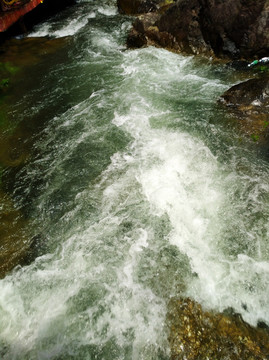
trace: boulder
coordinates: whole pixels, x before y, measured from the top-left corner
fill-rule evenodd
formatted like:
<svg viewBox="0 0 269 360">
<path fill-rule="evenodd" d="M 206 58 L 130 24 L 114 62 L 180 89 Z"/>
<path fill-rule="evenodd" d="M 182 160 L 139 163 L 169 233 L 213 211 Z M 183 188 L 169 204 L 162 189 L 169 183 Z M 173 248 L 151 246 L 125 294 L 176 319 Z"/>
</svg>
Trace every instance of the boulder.
<svg viewBox="0 0 269 360">
<path fill-rule="evenodd" d="M 258 0 L 254 1 L 246 0 L 179 0 L 175 3 L 171 3 L 169 7 L 160 11 L 160 3 L 156 5 L 156 9 L 150 9 L 160 14 L 157 20 L 151 25 L 155 28 L 154 32 L 148 30 L 143 26 L 135 31 L 144 36 L 143 45 L 155 43 L 155 45 L 190 54 L 203 54 L 209 56 L 214 55 L 221 58 L 226 58 L 235 59 L 242 58 L 251 59 L 255 57 L 259 58 L 264 56 L 268 56 L 269 50 L 269 32 L 265 30 L 269 28 L 269 0 Z M 118 0 L 123 3 L 127 3 L 131 0 Z M 139 20 L 143 22 L 144 18 Z"/>
<path fill-rule="evenodd" d="M 236 118 L 243 132 L 252 137 L 253 140 L 261 144 L 267 145 L 269 138 L 269 74 L 264 73 L 263 76 L 245 81 L 234 86 L 225 92 L 220 98 L 219 102 L 226 107 L 230 113 Z"/>
<path fill-rule="evenodd" d="M 172 299 L 169 304 L 169 311 L 167 316 L 167 320 L 170 331 L 169 340 L 171 352 L 171 360 L 178 360 L 182 359 L 195 360 L 219 359 L 236 360 L 240 359 L 244 360 L 259 360 L 268 359 L 269 353 L 269 334 L 267 328 L 256 328 L 249 325 L 243 321 L 240 315 L 234 314 L 230 311 L 226 313 L 217 313 L 204 311 L 200 304 L 188 298 L 183 299 Z"/>
<path fill-rule="evenodd" d="M 269 34 L 266 30 L 269 26 L 269 0 L 257 0 L 253 1 L 247 0 L 228 0 L 224 1 L 216 0 L 200 0 L 201 7 L 200 18 L 200 24 L 204 37 L 205 41 L 209 43 L 217 56 L 222 55 L 227 55 L 228 57 L 235 58 L 241 57 L 250 58 L 255 56 L 260 57 L 267 56 L 269 48 Z"/>
</svg>

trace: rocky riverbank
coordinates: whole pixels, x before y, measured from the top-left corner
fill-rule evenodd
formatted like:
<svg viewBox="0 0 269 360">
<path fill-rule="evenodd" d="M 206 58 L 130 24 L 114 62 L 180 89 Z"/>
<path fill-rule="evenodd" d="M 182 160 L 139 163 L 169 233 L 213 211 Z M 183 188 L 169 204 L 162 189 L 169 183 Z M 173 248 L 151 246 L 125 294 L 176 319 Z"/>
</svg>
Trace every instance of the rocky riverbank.
<svg viewBox="0 0 269 360">
<path fill-rule="evenodd" d="M 148 13 L 145 15 L 138 16 L 130 33 L 127 42 L 129 46 L 138 47 L 151 44 L 167 48 L 172 50 L 189 54 L 203 54 L 207 56 L 214 56 L 231 59 L 260 57 L 268 56 L 269 44 L 269 35 L 267 30 L 269 26 L 269 0 L 252 1 L 242 0 L 228 0 L 224 2 L 203 0 L 181 0 L 174 2 L 158 2 L 138 0 L 134 2 L 130 0 L 118 0 L 118 5 L 120 10 L 128 14 Z"/>
<path fill-rule="evenodd" d="M 269 56 L 269 49 L 269 27 L 269 0 L 251 1 L 240 0 L 223 2 L 203 0 L 179 0 L 175 2 L 167 2 L 147 0 L 118 0 L 119 10 L 128 14 L 136 14 L 137 16 L 127 38 L 127 44 L 129 48 L 137 48 L 152 45 L 165 48 L 169 50 L 185 54 L 206 56 L 215 59 L 221 59 L 227 62 L 241 59 L 247 70 L 247 61 Z M 268 79 L 269 65 L 269 60 L 261 72 L 249 71 L 245 75 L 253 79 L 226 92 L 221 98 L 221 103 L 226 105 L 229 112 L 237 118 L 242 132 L 253 139 L 256 143 L 269 148 L 268 131 L 267 127 L 268 119 L 268 89 L 269 83 Z"/>
</svg>

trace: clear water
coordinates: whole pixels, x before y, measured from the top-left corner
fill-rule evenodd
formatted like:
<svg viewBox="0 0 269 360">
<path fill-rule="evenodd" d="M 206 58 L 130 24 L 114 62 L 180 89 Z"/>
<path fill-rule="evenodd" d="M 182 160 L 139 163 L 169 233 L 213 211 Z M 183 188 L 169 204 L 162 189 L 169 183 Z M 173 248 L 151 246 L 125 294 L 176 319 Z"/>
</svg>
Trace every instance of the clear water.
<svg viewBox="0 0 269 360">
<path fill-rule="evenodd" d="M 126 50 L 124 41 L 132 20 L 118 14 L 114 2 L 81 1 L 49 21 L 36 27 L 31 36 L 70 37 L 56 51 L 31 68 L 22 80 L 25 92 L 17 94 L 10 114 L 19 121 L 29 120 L 33 124 L 43 124 L 35 139 L 32 156 L 28 163 L 17 175 L 14 187 L 14 199 L 32 221 L 32 234 L 38 234 L 43 239 L 39 256 L 30 265 L 18 268 L 0 281 L 0 356 L 2 360 L 41 359 L 169 359 L 165 320 L 167 303 L 172 296 L 190 296 L 207 308 L 221 311 L 230 306 L 252 325 L 261 320 L 269 324 L 268 298 L 269 292 L 268 200 L 269 180 L 267 163 L 258 158 L 251 144 L 230 127 L 216 101 L 223 92 L 238 80 L 233 71 L 205 60 L 182 56 L 152 47 L 136 50 Z"/>
</svg>

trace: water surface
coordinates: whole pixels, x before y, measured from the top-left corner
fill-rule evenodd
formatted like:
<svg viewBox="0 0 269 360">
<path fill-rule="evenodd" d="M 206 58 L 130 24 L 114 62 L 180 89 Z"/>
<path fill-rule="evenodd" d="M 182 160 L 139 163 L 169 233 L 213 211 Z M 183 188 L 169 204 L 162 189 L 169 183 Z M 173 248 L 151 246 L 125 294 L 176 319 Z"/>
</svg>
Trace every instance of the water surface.
<svg viewBox="0 0 269 360">
<path fill-rule="evenodd" d="M 48 53 L 18 76 L 16 90 L 6 101 L 10 121 L 16 120 L 21 126 L 34 128 L 31 153 L 27 162 L 17 172 L 11 187 L 12 197 L 18 209 L 28 216 L 29 231 L 40 239 L 36 259 L 27 266 L 19 267 L 0 281 L 0 353 L 3 360 L 28 359 L 170 359 L 165 321 L 168 300 L 174 296 L 190 296 L 207 308 L 220 311 L 231 307 L 242 315 L 244 320 L 255 326 L 259 320 L 269 324 L 268 297 L 269 252 L 268 247 L 269 180 L 267 163 L 257 156 L 252 143 L 243 137 L 229 122 L 217 104 L 218 97 L 240 79 L 234 71 L 206 60 L 183 56 L 152 47 L 127 51 L 125 41 L 132 19 L 118 14 L 115 4 L 108 1 L 78 1 L 75 5 L 35 28 L 30 37 L 45 37 L 62 39 L 63 45 Z M 6 168 L 6 177 L 11 170 Z"/>
</svg>

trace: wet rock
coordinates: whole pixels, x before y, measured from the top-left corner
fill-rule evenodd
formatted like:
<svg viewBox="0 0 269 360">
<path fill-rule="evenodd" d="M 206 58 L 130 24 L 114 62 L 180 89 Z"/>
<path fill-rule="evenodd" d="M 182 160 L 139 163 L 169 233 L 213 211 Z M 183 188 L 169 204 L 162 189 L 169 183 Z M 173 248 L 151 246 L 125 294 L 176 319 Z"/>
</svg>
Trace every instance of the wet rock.
<svg viewBox="0 0 269 360">
<path fill-rule="evenodd" d="M 142 33 L 141 33 L 134 29 L 131 29 L 127 39 L 127 44 L 128 48 L 140 48 L 148 44 L 146 36 Z"/>
<path fill-rule="evenodd" d="M 252 1 L 246 0 L 227 1 L 223 2 L 215 0 L 211 1 L 207 0 L 201 0 L 202 9 L 201 26 L 205 35 L 205 39 L 209 41 L 216 54 L 226 54 L 230 57 L 250 57 L 255 55 L 259 57 L 266 56 L 262 54 L 268 53 L 269 41 L 269 35 L 267 30 L 269 25 L 269 0 L 263 0 Z"/>
<path fill-rule="evenodd" d="M 29 223 L 25 220 L 20 211 L 16 209 L 10 197 L 6 194 L 0 191 L 0 257 L 0 278 L 4 277 L 4 276 L 16 266 L 24 262 L 26 256 L 29 251 L 31 244 L 32 240 L 29 235 L 28 230 Z"/>
<path fill-rule="evenodd" d="M 227 107 L 228 111 L 235 116 L 242 130 L 248 135 L 252 137 L 254 141 L 261 143 L 269 143 L 269 75 L 264 74 L 263 77 L 254 78 L 236 85 L 225 92 L 220 99 L 220 103 Z"/>
<path fill-rule="evenodd" d="M 171 360 L 178 360 L 182 359 L 195 360 L 219 359 L 236 360 L 241 359 L 256 360 L 268 359 L 269 353 L 269 334 L 265 329 L 255 328 L 245 323 L 239 315 L 233 314 L 216 313 L 204 311 L 200 305 L 187 297 L 186 299 L 172 299 L 169 304 L 168 323 L 170 330 L 170 334 L 169 339 L 171 351 Z"/>
<path fill-rule="evenodd" d="M 41 37 L 33 38 L 29 37 L 20 39 L 15 38 L 7 41 L 0 45 L 1 60 L 3 63 L 7 63 L 13 66 L 17 71 L 21 70 L 21 67 L 32 66 L 44 60 L 44 56 L 52 54 L 59 50 L 61 48 L 67 45 L 70 39 L 68 36 L 66 37 L 52 39 L 45 37 Z"/>
<path fill-rule="evenodd" d="M 241 58 L 248 58 L 268 56 L 269 48 L 269 32 L 265 30 L 269 28 L 269 0 L 259 0 L 255 1 L 241 0 L 229 0 L 225 1 L 213 0 L 179 0 L 162 13 L 157 9 L 152 11 L 157 11 L 160 15 L 158 20 L 153 24 L 155 31 L 153 35 L 146 30 L 142 30 L 142 34 L 157 46 L 163 46 L 178 51 L 190 54 L 200 54 L 234 59 Z M 136 28 L 137 33 L 141 32 Z M 127 0 L 121 0 L 123 3 Z"/>
<path fill-rule="evenodd" d="M 177 1 L 177 3 L 168 9 L 165 14 L 162 15 L 156 25 L 159 29 L 160 32 L 167 32 L 173 36 L 176 50 L 191 54 L 202 54 L 212 55 L 213 53 L 210 46 L 205 42 L 200 24 L 200 15 L 201 7 L 198 0 L 185 0 L 181 1 Z"/>
<path fill-rule="evenodd" d="M 117 0 L 117 5 L 120 12 L 126 14 L 130 15 L 146 13 L 152 12 L 156 12 L 159 8 L 167 3 L 167 1 L 161 0 Z"/>
<path fill-rule="evenodd" d="M 0 165 L 7 167 L 13 167 L 22 166 L 27 161 L 29 154 L 30 149 L 29 148 L 29 143 L 25 139 L 25 134 L 20 133 L 19 128 L 14 134 L 5 136 L 0 134 L 1 145 L 0 146 Z"/>
<path fill-rule="evenodd" d="M 153 28 L 156 21 L 159 17 L 159 15 L 155 13 L 146 13 L 148 14 L 144 14 L 137 17 L 133 24 L 133 26 L 128 36 L 127 41 L 127 46 L 130 48 L 139 48 L 143 46 L 148 45 L 151 38 L 150 33 L 151 33 Z M 157 32 L 158 34 L 158 28 L 157 30 L 156 28 Z"/>
</svg>

